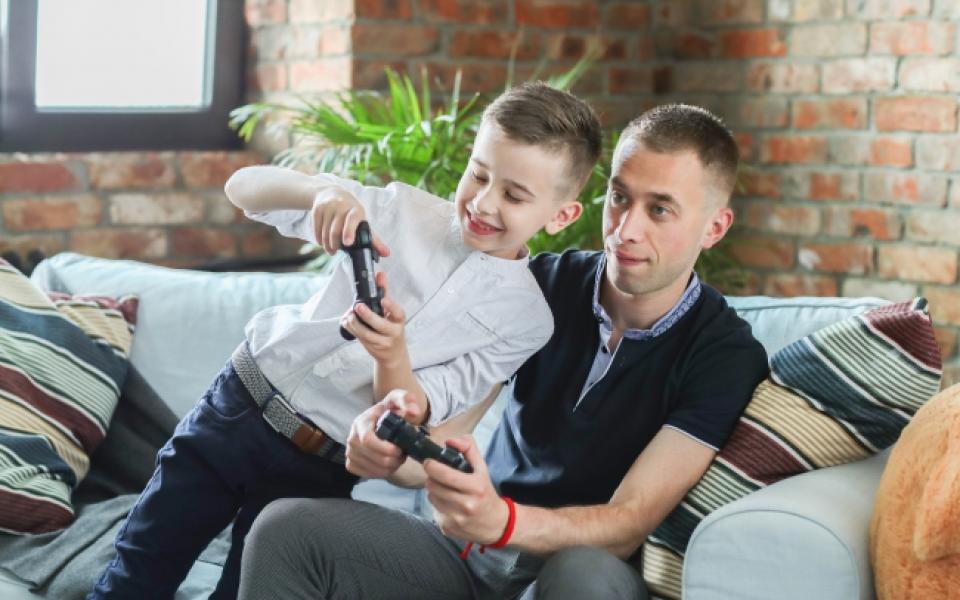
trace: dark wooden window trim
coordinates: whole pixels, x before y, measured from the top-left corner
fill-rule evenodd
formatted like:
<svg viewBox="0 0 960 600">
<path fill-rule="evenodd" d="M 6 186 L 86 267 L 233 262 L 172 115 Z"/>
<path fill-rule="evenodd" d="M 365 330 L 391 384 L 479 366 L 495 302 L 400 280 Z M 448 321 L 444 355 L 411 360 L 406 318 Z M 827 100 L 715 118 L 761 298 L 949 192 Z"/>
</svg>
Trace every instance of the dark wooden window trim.
<svg viewBox="0 0 960 600">
<path fill-rule="evenodd" d="M 211 103 L 203 109 L 175 111 L 71 112 L 36 111 L 34 91 L 38 0 L 9 0 L 5 5 L 7 9 L 5 30 L 0 32 L 0 152 L 131 150 L 225 149 L 241 147 L 240 139 L 227 125 L 229 111 L 244 102 L 246 39 L 243 2 L 235 0 L 211 0 L 211 7 L 216 10 L 216 32 L 212 59 Z"/>
</svg>

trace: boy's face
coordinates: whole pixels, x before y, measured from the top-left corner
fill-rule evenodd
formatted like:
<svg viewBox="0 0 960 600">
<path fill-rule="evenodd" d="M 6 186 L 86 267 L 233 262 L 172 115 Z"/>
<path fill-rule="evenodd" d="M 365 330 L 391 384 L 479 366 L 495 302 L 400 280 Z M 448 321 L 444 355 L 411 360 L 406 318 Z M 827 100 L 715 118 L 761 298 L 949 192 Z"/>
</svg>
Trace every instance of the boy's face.
<svg viewBox="0 0 960 600">
<path fill-rule="evenodd" d="M 568 177 L 568 160 L 565 153 L 548 151 L 538 146 L 524 144 L 510 139 L 495 122 L 487 121 L 482 124 L 475 140 L 470 161 L 458 185 L 455 199 L 463 240 L 469 247 L 500 258 L 515 259 L 524 252 L 526 242 L 543 227 L 552 235 L 575 220 L 580 215 L 580 206 L 575 199 L 577 190 Z"/>
<path fill-rule="evenodd" d="M 732 211 L 718 200 L 710 174 L 705 170 L 694 152 L 659 153 L 650 150 L 637 140 L 625 139 L 620 142 L 614 156 L 603 218 L 604 248 L 607 259 L 607 278 L 619 291 L 632 295 L 650 294 L 672 286 L 685 285 L 701 249 L 711 247 L 723 237 L 732 222 Z"/>
</svg>

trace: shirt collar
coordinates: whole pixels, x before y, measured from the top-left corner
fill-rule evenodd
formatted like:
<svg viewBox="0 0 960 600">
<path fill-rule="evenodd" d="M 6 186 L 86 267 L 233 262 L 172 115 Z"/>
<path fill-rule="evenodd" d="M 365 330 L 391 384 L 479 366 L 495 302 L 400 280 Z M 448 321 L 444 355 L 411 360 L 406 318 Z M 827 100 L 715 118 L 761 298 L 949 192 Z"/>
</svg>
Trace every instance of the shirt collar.
<svg viewBox="0 0 960 600">
<path fill-rule="evenodd" d="M 687 287 L 679 300 L 666 314 L 653 324 L 650 329 L 626 329 L 623 333 L 623 338 L 634 340 L 642 340 L 654 338 L 664 333 L 685 315 L 701 295 L 702 286 L 697 273 L 693 272 Z M 600 303 L 599 296 L 602 279 L 605 273 L 606 261 L 605 254 L 601 256 L 595 276 L 593 298 L 593 311 L 602 331 L 612 331 L 612 320 Z"/>
</svg>

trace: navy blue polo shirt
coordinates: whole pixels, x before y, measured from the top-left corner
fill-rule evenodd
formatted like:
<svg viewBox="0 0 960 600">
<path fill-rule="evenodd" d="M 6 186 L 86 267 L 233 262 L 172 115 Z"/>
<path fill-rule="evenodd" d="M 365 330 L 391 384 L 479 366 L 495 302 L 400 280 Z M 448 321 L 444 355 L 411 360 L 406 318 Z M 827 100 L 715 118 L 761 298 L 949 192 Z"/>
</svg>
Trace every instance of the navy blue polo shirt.
<svg viewBox="0 0 960 600">
<path fill-rule="evenodd" d="M 697 297 L 668 328 L 654 336 L 623 337 L 604 375 L 582 394 L 599 346 L 600 333 L 594 309 L 594 294 L 597 272 L 604 264 L 602 252 L 568 251 L 562 254 L 540 254 L 529 264 L 554 314 L 555 330 L 549 342 L 523 365 L 517 374 L 514 389 L 486 454 L 490 475 L 499 492 L 519 502 L 547 507 L 606 503 L 641 452 L 663 426 L 672 427 L 714 448 L 723 447 L 757 384 L 765 378 L 768 372 L 765 350 L 752 336 L 749 325 L 728 307 L 721 293 L 703 284 Z"/>
</svg>

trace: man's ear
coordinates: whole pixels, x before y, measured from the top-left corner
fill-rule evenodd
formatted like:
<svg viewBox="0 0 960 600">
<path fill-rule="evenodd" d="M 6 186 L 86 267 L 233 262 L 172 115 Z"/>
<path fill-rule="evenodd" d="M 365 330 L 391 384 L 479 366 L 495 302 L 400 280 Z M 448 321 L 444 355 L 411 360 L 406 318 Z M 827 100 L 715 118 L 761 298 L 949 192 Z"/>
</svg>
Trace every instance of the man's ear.
<svg viewBox="0 0 960 600">
<path fill-rule="evenodd" d="M 583 211 L 583 207 L 579 201 L 573 200 L 562 205 L 555 214 L 553 218 L 544 226 L 544 230 L 550 235 L 554 235 L 579 219 Z"/>
<path fill-rule="evenodd" d="M 732 210 L 729 206 L 722 206 L 715 210 L 708 223 L 701 245 L 702 249 L 708 249 L 719 243 L 732 226 L 734 219 L 734 214 Z"/>
</svg>

